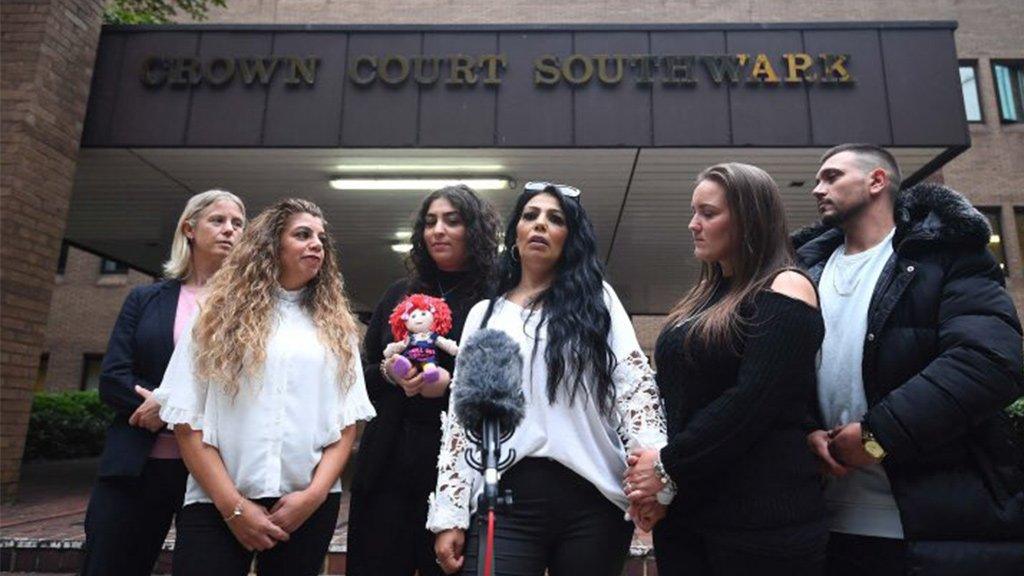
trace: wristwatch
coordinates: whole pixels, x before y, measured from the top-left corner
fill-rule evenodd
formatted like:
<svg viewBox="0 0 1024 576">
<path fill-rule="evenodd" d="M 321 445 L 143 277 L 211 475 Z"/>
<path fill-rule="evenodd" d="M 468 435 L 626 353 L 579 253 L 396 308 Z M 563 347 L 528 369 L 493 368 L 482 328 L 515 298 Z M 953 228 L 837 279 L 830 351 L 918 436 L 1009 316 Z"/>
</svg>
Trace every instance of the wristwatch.
<svg viewBox="0 0 1024 576">
<path fill-rule="evenodd" d="M 677 491 L 677 485 L 670 477 L 660 457 L 654 463 L 653 468 L 663 487 L 656 494 L 656 499 L 660 504 L 668 506 L 672 502 Z"/>
<path fill-rule="evenodd" d="M 654 461 L 653 468 L 656 474 L 663 485 L 669 484 L 672 481 L 664 466 L 660 458 Z"/>
<path fill-rule="evenodd" d="M 864 450 L 872 457 L 879 461 L 883 460 L 887 454 L 885 450 L 877 440 L 871 431 L 861 422 L 861 439 Z"/>
</svg>

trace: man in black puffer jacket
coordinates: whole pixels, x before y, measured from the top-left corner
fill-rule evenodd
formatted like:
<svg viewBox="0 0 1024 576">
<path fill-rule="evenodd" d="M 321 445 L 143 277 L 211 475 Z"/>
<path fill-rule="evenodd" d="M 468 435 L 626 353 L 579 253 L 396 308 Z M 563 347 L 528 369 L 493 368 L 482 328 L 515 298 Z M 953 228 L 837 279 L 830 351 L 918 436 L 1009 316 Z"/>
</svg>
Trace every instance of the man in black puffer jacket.
<svg viewBox="0 0 1024 576">
<path fill-rule="evenodd" d="M 827 488 L 831 533 L 828 564 L 829 575 L 884 576 L 888 574 L 1018 576 L 1024 574 L 1024 455 L 1014 443 L 1003 408 L 1024 393 L 1021 327 L 1001 271 L 986 248 L 991 232 L 986 219 L 957 192 L 937 184 L 920 184 L 899 193 L 900 172 L 892 155 L 874 145 L 842 145 L 825 153 L 814 193 L 824 223 L 793 235 L 798 258 L 819 286 L 826 333 L 818 374 L 820 421 L 807 442 L 829 476 Z"/>
</svg>

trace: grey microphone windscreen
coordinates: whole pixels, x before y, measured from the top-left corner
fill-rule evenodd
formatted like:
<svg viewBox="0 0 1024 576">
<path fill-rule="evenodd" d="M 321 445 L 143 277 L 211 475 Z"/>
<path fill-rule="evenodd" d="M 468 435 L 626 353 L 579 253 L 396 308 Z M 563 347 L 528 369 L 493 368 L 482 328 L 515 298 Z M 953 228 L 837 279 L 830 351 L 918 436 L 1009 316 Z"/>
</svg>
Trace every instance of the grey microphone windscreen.
<svg viewBox="0 0 1024 576">
<path fill-rule="evenodd" d="M 525 414 L 525 400 L 522 389 L 522 361 L 519 345 L 503 331 L 492 329 L 482 329 L 471 335 L 459 349 L 456 379 L 452 392 L 455 415 L 464 428 L 479 431 L 484 419 L 489 418 L 498 421 L 502 431 L 512 431 L 519 423 Z"/>
</svg>

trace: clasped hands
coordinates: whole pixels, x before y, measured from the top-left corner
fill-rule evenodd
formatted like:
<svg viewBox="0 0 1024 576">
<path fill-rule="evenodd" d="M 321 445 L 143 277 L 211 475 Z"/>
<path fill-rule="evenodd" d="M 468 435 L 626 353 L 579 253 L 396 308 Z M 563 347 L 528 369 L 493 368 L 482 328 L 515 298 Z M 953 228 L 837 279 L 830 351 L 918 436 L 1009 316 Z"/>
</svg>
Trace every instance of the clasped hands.
<svg viewBox="0 0 1024 576">
<path fill-rule="evenodd" d="M 837 427 L 830 430 L 816 430 L 807 436 L 808 445 L 812 453 L 817 456 L 822 473 L 837 477 L 841 477 L 857 469 L 880 461 L 867 453 L 863 446 L 861 424 L 857 422 Z"/>
<path fill-rule="evenodd" d="M 450 373 L 442 367 L 436 367 L 439 373 L 437 381 L 430 383 L 425 383 L 421 372 L 415 366 L 403 377 L 395 374 L 393 367 L 395 355 L 385 360 L 384 367 L 393 383 L 402 389 L 407 397 L 418 395 L 428 398 L 437 398 L 443 395 L 451 380 Z"/>
<path fill-rule="evenodd" d="M 623 487 L 630 504 L 627 512 L 634 522 L 641 530 L 650 531 L 665 515 L 668 508 L 657 500 L 657 494 L 665 487 L 654 467 L 655 462 L 659 459 L 660 455 L 658 449 L 638 449 L 632 451 L 627 458 L 628 467 L 623 476 Z"/>
<path fill-rule="evenodd" d="M 301 526 L 326 499 L 327 494 L 307 489 L 290 493 L 280 498 L 269 510 L 264 506 L 241 497 L 237 500 L 241 510 L 241 515 L 233 516 L 235 503 L 230 504 L 231 510 L 226 510 L 223 506 L 218 507 L 233 535 L 249 551 L 263 551 L 274 547 L 279 542 L 289 541 L 289 535 Z"/>
</svg>

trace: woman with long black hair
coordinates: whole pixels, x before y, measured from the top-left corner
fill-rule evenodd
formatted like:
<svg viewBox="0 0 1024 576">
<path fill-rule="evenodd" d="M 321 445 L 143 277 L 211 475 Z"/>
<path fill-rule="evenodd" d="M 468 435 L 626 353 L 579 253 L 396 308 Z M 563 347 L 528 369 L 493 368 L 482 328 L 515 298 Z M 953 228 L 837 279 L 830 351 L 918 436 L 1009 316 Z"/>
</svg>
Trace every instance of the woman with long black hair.
<svg viewBox="0 0 1024 576">
<path fill-rule="evenodd" d="M 497 517 L 495 573 L 562 576 L 569 573 L 612 576 L 621 573 L 634 526 L 623 516 L 629 505 L 620 480 L 626 468 L 626 448 L 659 447 L 665 443 L 665 424 L 654 380 L 629 318 L 611 287 L 604 283 L 593 228 L 581 204 L 579 189 L 548 183 L 529 183 L 518 199 L 506 229 L 496 297 L 476 304 L 468 315 L 462 341 L 481 328 L 501 329 L 519 344 L 523 357 L 523 385 L 527 415 L 505 445 L 517 458 L 503 476 L 502 487 L 514 490 L 514 506 Z M 476 574 L 477 524 L 470 528 L 470 515 L 481 485 L 480 476 L 464 460 L 466 433 L 449 411 L 438 461 L 437 489 L 431 499 L 428 527 L 438 534 L 435 549 L 441 567 L 450 574 L 462 567 L 465 574 Z M 458 385 L 458 361 L 452 386 Z"/>
<path fill-rule="evenodd" d="M 737 576 L 749 574 L 812 576 L 821 573 L 828 534 L 824 520 L 824 503 L 816 459 L 805 447 L 805 424 L 815 406 L 815 359 L 822 342 L 824 327 L 813 284 L 796 267 L 786 228 L 785 212 L 777 186 L 768 174 L 753 165 L 726 163 L 709 167 L 698 176 L 692 197 L 693 216 L 689 224 L 701 270 L 700 279 L 672 311 L 656 345 L 657 383 L 665 403 L 669 426 L 669 443 L 659 450 L 636 451 L 630 458 L 631 468 L 626 478 L 631 500 L 657 517 L 664 511 L 652 500 L 666 478 L 679 484 L 679 496 L 653 531 L 659 575 L 666 576 Z"/>
<path fill-rule="evenodd" d="M 347 572 L 350 576 L 410 576 L 416 571 L 422 576 L 440 575 L 440 569 L 434 559 L 434 534 L 425 529 L 428 496 L 432 491 L 437 479 L 436 458 L 442 436 L 437 422 L 448 401 L 447 389 L 455 359 L 440 351 L 438 357 L 442 376 L 434 383 L 424 383 L 420 373 L 397 375 L 384 358 L 384 348 L 394 339 L 388 322 L 394 306 L 408 294 L 421 293 L 444 299 L 452 313 L 452 327 L 447 336 L 457 342 L 470 307 L 484 297 L 498 254 L 498 217 L 493 208 L 472 189 L 460 184 L 436 190 L 423 199 L 415 217 L 408 261 L 409 276 L 394 283 L 385 293 L 374 310 L 365 338 L 364 372 L 369 394 L 378 415 L 363 431 L 353 479 L 348 531 Z"/>
</svg>

